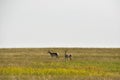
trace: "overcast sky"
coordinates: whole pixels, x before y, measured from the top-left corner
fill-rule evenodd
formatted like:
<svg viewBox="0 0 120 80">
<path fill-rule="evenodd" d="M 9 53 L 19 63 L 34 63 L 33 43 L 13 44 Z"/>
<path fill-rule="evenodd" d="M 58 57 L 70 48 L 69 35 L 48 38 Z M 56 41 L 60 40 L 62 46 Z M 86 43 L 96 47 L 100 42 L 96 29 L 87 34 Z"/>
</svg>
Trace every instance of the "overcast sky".
<svg viewBox="0 0 120 80">
<path fill-rule="evenodd" d="M 120 47 L 120 0 L 0 0 L 0 47 Z"/>
</svg>

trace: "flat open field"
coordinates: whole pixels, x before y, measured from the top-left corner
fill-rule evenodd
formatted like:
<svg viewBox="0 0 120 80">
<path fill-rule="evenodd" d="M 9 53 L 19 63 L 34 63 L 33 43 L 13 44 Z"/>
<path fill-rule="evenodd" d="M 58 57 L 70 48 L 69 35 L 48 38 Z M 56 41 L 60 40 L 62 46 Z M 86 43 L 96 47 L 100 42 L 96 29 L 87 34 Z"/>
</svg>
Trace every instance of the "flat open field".
<svg viewBox="0 0 120 80">
<path fill-rule="evenodd" d="M 13 48 L 10 49 L 0 49 L 0 80 L 120 80 L 120 48 Z M 57 52 L 59 53 L 59 57 L 58 58 L 54 57 L 53 56 L 52 58 L 48 52 L 49 50 L 53 52 Z M 65 50 L 68 50 L 67 54 L 71 54 L 72 56 L 72 60 L 66 60 L 64 56 L 65 54 Z"/>
</svg>

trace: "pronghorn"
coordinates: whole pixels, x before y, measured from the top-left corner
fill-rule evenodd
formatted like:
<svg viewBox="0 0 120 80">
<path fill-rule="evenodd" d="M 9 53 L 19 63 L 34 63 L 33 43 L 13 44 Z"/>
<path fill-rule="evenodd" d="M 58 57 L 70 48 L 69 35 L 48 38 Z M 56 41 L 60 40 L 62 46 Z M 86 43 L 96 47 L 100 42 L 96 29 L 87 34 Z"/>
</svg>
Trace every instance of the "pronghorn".
<svg viewBox="0 0 120 80">
<path fill-rule="evenodd" d="M 66 55 L 67 51 L 65 51 L 65 57 L 64 55 L 65 59 L 66 60 L 70 59 L 71 60 L 72 59 L 72 55 L 71 54 L 67 54 Z"/>
<path fill-rule="evenodd" d="M 51 57 L 55 57 L 58 58 L 58 53 L 54 53 L 50 51 L 47 52 L 49 53 Z"/>
</svg>

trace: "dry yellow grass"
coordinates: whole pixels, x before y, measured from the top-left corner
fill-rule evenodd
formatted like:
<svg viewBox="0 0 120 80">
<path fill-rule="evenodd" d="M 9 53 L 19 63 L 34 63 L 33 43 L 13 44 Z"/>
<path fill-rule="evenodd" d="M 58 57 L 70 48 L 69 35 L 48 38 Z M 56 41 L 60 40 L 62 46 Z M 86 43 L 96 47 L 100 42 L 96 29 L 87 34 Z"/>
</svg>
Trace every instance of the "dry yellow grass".
<svg viewBox="0 0 120 80">
<path fill-rule="evenodd" d="M 0 49 L 0 79 L 3 80 L 26 80 L 37 80 L 35 79 L 44 80 L 80 80 L 78 79 L 87 80 L 95 80 L 108 79 L 106 80 L 113 79 L 111 80 L 115 79 L 115 80 L 120 78 L 120 50 L 119 48 L 113 49 L 115 48 L 107 49 L 101 49 L 93 48 L 95 49 L 89 48 L 47 48 L 23 48 L 19 49 L 19 48 L 17 49 Z M 48 50 L 52 50 L 55 52 L 59 52 L 59 58 L 51 58 L 49 54 L 47 52 Z M 72 56 L 73 56 L 71 61 L 69 60 L 65 61 L 64 56 L 64 51 L 67 50 L 68 50 L 68 54 L 72 54 Z"/>
</svg>

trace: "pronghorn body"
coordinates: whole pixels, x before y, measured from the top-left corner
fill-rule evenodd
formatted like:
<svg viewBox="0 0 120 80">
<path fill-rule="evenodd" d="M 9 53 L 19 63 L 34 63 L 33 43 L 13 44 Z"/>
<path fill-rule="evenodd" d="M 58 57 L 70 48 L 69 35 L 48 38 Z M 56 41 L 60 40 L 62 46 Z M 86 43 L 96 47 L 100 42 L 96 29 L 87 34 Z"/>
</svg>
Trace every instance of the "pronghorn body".
<svg viewBox="0 0 120 80">
<path fill-rule="evenodd" d="M 67 51 L 65 51 L 65 57 L 64 55 L 65 59 L 65 60 L 70 59 L 71 60 L 72 59 L 72 55 L 70 54 L 66 54 Z"/>
<path fill-rule="evenodd" d="M 58 57 L 58 53 L 54 53 L 49 51 L 47 52 L 49 53 L 51 57 L 56 57 L 57 58 Z"/>
</svg>

